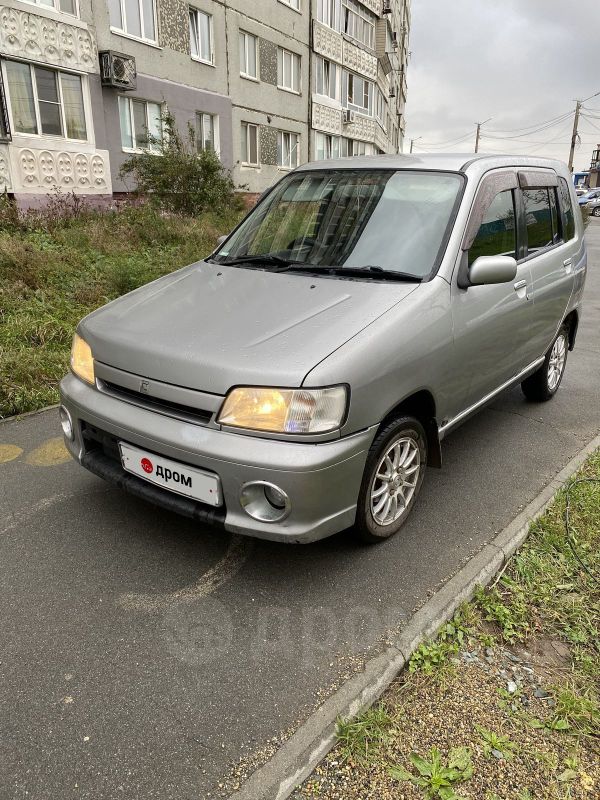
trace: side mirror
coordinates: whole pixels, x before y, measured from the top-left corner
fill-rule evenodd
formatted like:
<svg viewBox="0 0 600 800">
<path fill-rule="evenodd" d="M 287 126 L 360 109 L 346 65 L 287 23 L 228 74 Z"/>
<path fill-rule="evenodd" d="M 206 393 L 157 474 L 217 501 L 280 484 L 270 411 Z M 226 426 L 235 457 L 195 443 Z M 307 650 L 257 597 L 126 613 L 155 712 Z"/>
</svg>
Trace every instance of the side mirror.
<svg viewBox="0 0 600 800">
<path fill-rule="evenodd" d="M 470 285 L 479 285 L 496 284 L 508 282 L 514 279 L 517 273 L 517 263 L 514 257 L 498 255 L 496 256 L 479 256 L 471 266 L 468 273 L 469 281 Z"/>
<path fill-rule="evenodd" d="M 228 235 L 223 235 L 218 237 L 216 242 L 216 246 L 219 247 L 223 244 L 228 237 Z"/>
</svg>

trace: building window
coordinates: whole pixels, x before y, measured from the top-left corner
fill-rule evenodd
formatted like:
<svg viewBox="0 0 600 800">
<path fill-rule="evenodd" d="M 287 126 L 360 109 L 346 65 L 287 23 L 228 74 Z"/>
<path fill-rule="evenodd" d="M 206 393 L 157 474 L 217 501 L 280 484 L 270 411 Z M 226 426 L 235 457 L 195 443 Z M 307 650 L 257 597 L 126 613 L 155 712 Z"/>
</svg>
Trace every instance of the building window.
<svg viewBox="0 0 600 800">
<path fill-rule="evenodd" d="M 240 31 L 239 36 L 240 66 L 240 74 L 244 77 L 257 79 L 257 49 L 258 41 L 257 37 L 246 32 Z"/>
<path fill-rule="evenodd" d="M 110 21 L 111 26 L 118 31 L 133 37 L 154 43 L 156 39 L 154 0 L 108 0 Z"/>
<path fill-rule="evenodd" d="M 204 150 L 212 150 L 218 154 L 219 152 L 219 141 L 218 116 L 201 112 L 196 112 L 196 144 L 198 153 Z"/>
<path fill-rule="evenodd" d="M 53 9 L 58 11 L 76 16 L 78 16 L 78 9 L 77 0 L 26 0 L 40 6 L 40 7 Z"/>
<path fill-rule="evenodd" d="M 332 28 L 337 30 L 338 26 L 337 22 L 339 18 L 339 0 L 318 0 L 317 5 L 317 19 L 324 24 Z"/>
<path fill-rule="evenodd" d="M 118 100 L 122 146 L 123 150 L 132 150 L 137 151 L 148 150 L 159 153 L 162 139 L 162 131 L 161 108 L 160 104 L 130 97 L 119 96 Z"/>
<path fill-rule="evenodd" d="M 190 43 L 191 53 L 192 58 L 208 63 L 212 64 L 214 56 L 213 51 L 212 16 L 204 12 L 194 8 L 189 8 Z"/>
<path fill-rule="evenodd" d="M 373 110 L 373 84 L 366 79 L 349 72 L 344 72 L 343 77 L 343 83 L 344 97 L 343 95 L 344 106 L 360 113 L 372 116 Z"/>
<path fill-rule="evenodd" d="M 286 168 L 295 168 L 299 162 L 299 134 L 282 131 L 278 131 L 277 136 L 277 162 L 278 166 Z"/>
<path fill-rule="evenodd" d="M 358 140 L 352 140 L 348 139 L 347 152 L 348 155 L 356 156 L 375 155 L 375 146 L 371 143 Z"/>
<path fill-rule="evenodd" d="M 301 9 L 300 8 L 300 0 L 282 0 L 280 1 L 284 3 L 297 10 Z"/>
<path fill-rule="evenodd" d="M 315 136 L 315 151 L 317 160 L 335 159 L 340 157 L 340 153 L 341 137 L 331 135 L 317 132 Z"/>
<path fill-rule="evenodd" d="M 278 47 L 277 53 L 278 57 L 278 71 L 277 84 L 279 88 L 298 93 L 300 92 L 300 56 L 283 48 Z"/>
<path fill-rule="evenodd" d="M 15 132 L 30 134 L 55 136 L 77 140 L 87 140 L 87 133 L 81 76 L 15 61 L 6 61 L 6 72 L 13 128 Z"/>
<path fill-rule="evenodd" d="M 250 123 L 242 123 L 241 130 L 241 153 L 242 163 L 254 166 L 258 166 L 259 162 L 258 141 L 258 126 Z"/>
<path fill-rule="evenodd" d="M 368 10 L 360 3 L 356 0 L 342 0 L 341 31 L 367 46 L 371 48 L 374 48 L 375 24 L 376 16 Z"/>
<path fill-rule="evenodd" d="M 387 131 L 386 121 L 387 115 L 387 103 L 382 91 L 377 86 L 376 90 L 375 105 L 375 115 L 383 128 Z"/>
<path fill-rule="evenodd" d="M 317 56 L 316 60 L 315 81 L 316 81 L 315 90 L 317 94 L 328 97 L 335 100 L 339 98 L 338 79 L 338 69 L 336 64 L 321 57 Z"/>
</svg>

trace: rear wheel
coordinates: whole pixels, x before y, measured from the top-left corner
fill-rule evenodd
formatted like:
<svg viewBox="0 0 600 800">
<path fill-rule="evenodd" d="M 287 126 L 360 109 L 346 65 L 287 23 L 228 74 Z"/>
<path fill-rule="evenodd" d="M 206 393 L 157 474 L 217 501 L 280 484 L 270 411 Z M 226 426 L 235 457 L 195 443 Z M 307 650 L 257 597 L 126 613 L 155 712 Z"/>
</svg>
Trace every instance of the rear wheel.
<svg viewBox="0 0 600 800">
<path fill-rule="evenodd" d="M 592 215 L 596 217 L 600 217 L 600 206 L 596 206 L 592 211 Z"/>
<path fill-rule="evenodd" d="M 361 540 L 372 543 L 379 542 L 392 537 L 401 527 L 410 513 L 422 485 L 427 459 L 427 445 L 425 432 L 420 422 L 413 417 L 403 416 L 392 421 L 379 432 L 369 451 L 358 500 L 355 532 Z"/>
<path fill-rule="evenodd" d="M 558 389 L 562 380 L 567 360 L 569 337 L 569 331 L 567 326 L 563 325 L 559 331 L 542 364 L 538 370 L 522 382 L 521 387 L 527 399 L 536 402 L 543 402 L 552 398 Z"/>
</svg>

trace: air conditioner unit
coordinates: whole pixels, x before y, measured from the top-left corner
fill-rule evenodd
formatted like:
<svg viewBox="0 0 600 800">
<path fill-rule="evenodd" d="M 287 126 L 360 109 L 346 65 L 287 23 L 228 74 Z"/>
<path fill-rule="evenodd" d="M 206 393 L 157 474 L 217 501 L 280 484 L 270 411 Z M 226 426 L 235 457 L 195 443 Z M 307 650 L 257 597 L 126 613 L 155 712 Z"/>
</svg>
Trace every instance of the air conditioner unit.
<svg viewBox="0 0 600 800">
<path fill-rule="evenodd" d="M 391 0 L 383 0 L 383 3 L 382 14 L 391 14 L 392 10 L 392 4 Z"/>
<path fill-rule="evenodd" d="M 101 80 L 102 85 L 122 89 L 120 90 L 136 90 L 136 66 L 134 57 L 112 51 L 104 51 L 99 53 Z"/>
<path fill-rule="evenodd" d="M 355 112 L 351 110 L 344 110 L 343 113 L 343 124 L 350 124 L 354 122 L 355 122 Z"/>
</svg>

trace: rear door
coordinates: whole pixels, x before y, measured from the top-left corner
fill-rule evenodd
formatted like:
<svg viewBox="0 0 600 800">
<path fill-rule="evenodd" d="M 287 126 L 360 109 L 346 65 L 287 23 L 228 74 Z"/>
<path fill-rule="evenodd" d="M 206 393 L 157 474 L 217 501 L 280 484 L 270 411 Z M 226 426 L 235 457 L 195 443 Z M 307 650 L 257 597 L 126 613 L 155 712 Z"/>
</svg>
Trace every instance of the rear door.
<svg viewBox="0 0 600 800">
<path fill-rule="evenodd" d="M 558 179 L 553 171 L 519 172 L 520 193 L 523 213 L 523 236 L 526 248 L 525 261 L 531 272 L 533 307 L 527 347 L 527 357 L 532 361 L 547 351 L 565 315 L 574 285 L 574 262 L 578 248 L 576 240 L 571 195 L 565 178 Z"/>
<path fill-rule="evenodd" d="M 523 261 L 518 264 L 516 277 L 508 283 L 461 288 L 461 275 L 479 256 L 508 255 L 519 258 L 517 235 L 517 217 L 518 187 L 516 171 L 503 171 L 490 174 L 484 178 L 479 188 L 465 236 L 461 266 L 453 277 L 452 300 L 457 375 L 460 379 L 463 410 L 478 403 L 527 365 L 527 344 L 532 317 L 531 278 L 529 264 Z"/>
</svg>

